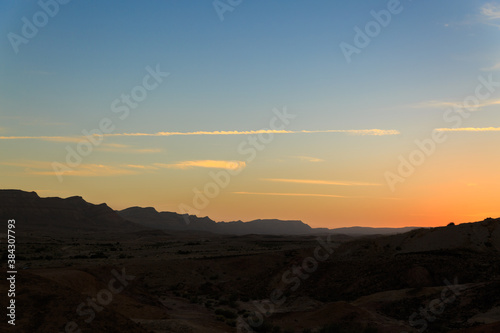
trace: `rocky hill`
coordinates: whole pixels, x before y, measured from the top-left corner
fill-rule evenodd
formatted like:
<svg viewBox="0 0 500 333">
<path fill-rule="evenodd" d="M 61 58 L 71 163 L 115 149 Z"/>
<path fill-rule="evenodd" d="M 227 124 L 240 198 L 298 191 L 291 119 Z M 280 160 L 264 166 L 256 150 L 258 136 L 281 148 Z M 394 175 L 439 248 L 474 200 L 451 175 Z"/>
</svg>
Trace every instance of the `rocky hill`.
<svg viewBox="0 0 500 333">
<path fill-rule="evenodd" d="M 396 235 L 384 236 L 368 240 L 360 240 L 353 242 L 347 246 L 343 250 L 348 256 L 356 253 L 374 252 L 379 253 L 391 253 L 399 255 L 415 253 L 447 251 L 470 251 L 477 252 L 500 251 L 500 218 L 488 218 L 479 222 L 465 223 L 457 225 L 451 224 L 447 226 L 432 228 L 423 228 Z"/>
<path fill-rule="evenodd" d="M 128 221 L 119 216 L 116 212 L 105 204 L 94 205 L 85 201 L 82 197 L 76 196 L 64 199 L 56 197 L 41 198 L 34 192 L 27 192 L 19 190 L 0 190 L 0 216 L 3 220 L 12 219 L 16 219 L 16 228 L 27 231 L 32 230 L 45 230 L 50 232 L 65 231 L 79 232 L 82 231 L 128 231 L 143 230 L 144 227 Z"/>
<path fill-rule="evenodd" d="M 221 234 L 232 234 L 236 235 L 255 234 L 280 235 L 302 235 L 332 233 L 337 234 L 344 234 L 358 236 L 362 236 L 382 234 L 394 234 L 401 233 L 416 229 L 418 227 L 387 228 L 351 227 L 334 229 L 322 228 L 313 228 L 301 221 L 295 220 L 261 219 L 245 222 L 241 221 L 221 222 L 216 222 L 208 217 L 199 217 L 192 215 L 183 215 L 172 212 L 159 212 L 153 207 L 131 207 L 117 212 L 119 215 L 128 220 L 150 228 L 165 230 L 188 231 L 206 231 Z"/>
<path fill-rule="evenodd" d="M 301 221 L 285 221 L 272 219 L 264 220 L 257 220 L 246 222 L 239 221 L 229 222 L 216 222 L 207 217 L 199 217 L 192 215 L 187 216 L 171 212 L 159 212 L 155 209 L 151 207 L 144 208 L 138 207 L 131 207 L 118 212 L 120 216 L 130 221 L 152 228 L 165 230 L 200 231 L 205 231 L 222 234 L 232 234 L 236 235 L 251 234 L 286 234 L 290 235 L 309 234 L 315 230 Z"/>
</svg>

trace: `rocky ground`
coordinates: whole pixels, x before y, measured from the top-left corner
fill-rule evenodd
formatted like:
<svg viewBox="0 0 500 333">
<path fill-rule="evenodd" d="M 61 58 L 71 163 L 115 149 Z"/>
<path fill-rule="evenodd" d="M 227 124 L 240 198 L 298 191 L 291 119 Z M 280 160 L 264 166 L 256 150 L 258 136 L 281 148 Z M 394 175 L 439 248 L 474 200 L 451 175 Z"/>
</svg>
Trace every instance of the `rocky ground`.
<svg viewBox="0 0 500 333">
<path fill-rule="evenodd" d="M 418 249 L 414 252 L 404 251 L 405 242 L 395 243 L 403 236 L 349 240 L 349 237 L 305 236 L 226 236 L 203 233 L 169 233 L 158 231 L 138 231 L 127 233 L 93 233 L 52 235 L 29 231 L 18 235 L 17 251 L 19 271 L 17 285 L 17 321 L 15 330 L 7 326 L 2 331 L 29 332 L 109 332 L 231 332 L 239 331 L 276 332 L 495 332 L 500 328 L 500 256 L 495 247 L 487 245 L 456 249 Z M 0 285 L 0 294 L 5 295 L 8 287 L 4 280 Z"/>
</svg>

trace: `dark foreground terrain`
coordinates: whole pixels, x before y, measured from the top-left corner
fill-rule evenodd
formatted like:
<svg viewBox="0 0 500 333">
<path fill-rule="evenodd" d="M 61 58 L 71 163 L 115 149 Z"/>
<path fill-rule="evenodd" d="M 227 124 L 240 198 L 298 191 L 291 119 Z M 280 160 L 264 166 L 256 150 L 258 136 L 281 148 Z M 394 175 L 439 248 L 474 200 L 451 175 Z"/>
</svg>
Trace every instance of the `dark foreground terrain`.
<svg viewBox="0 0 500 333">
<path fill-rule="evenodd" d="M 153 230 L 125 220 L 105 205 L 91 205 L 78 198 L 55 199 L 41 203 L 35 198 L 27 199 L 24 193 L 5 193 L 0 208 L 1 219 L 16 219 L 16 326 L 8 325 L 5 314 L 0 326 L 0 332 L 248 332 L 434 332 L 500 332 L 500 219 L 487 219 L 481 222 L 428 229 L 417 229 L 406 233 L 389 236 L 354 237 L 343 235 L 222 235 L 205 232 Z M 1 233 L 2 271 L 7 272 L 6 226 Z M 6 310 L 9 285 L 4 277 L 0 283 L 1 307 Z"/>
</svg>

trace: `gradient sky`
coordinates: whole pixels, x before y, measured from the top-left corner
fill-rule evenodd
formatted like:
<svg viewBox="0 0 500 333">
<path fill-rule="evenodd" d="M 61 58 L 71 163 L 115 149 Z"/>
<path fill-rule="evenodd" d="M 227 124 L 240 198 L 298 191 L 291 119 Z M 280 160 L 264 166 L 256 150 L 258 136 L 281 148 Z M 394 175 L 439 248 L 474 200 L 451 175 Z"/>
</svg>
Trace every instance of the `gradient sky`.
<svg viewBox="0 0 500 333">
<path fill-rule="evenodd" d="M 196 1 L 72 1 L 64 5 L 42 0 L 50 15 L 36 1 L 4 1 L 0 2 L 0 141 L 0 163 L 1 187 L 35 191 L 41 196 L 82 196 L 91 203 L 105 202 L 116 210 L 132 206 L 153 206 L 158 210 L 185 212 L 227 221 L 263 218 L 300 219 L 314 227 L 371 226 L 433 226 L 500 216 L 498 201 L 500 154 L 500 2 L 471 0 L 419 1 L 247 1 Z M 127 107 L 121 96 L 141 93 L 145 76 L 152 71 L 169 72 L 157 81 L 147 76 L 146 83 L 154 86 L 134 108 Z M 104 118 L 114 128 L 96 144 L 88 143 L 81 132 L 96 130 Z M 68 152 L 87 145 L 92 150 L 72 167 L 66 160 Z M 388 8 L 394 10 L 387 25 L 373 24 L 372 11 L 387 13 Z M 367 45 L 355 44 L 356 26 L 363 32 L 368 25 L 370 36 Z M 229 186 L 215 185 L 211 174 L 228 176 L 231 171 Z M 284 110 L 295 117 L 284 123 L 272 119 Z M 347 61 L 341 46 L 348 44 L 358 48 Z M 66 167 L 58 177 L 53 165 Z M 445 140 L 428 144 L 437 134 Z M 200 204 L 207 191 L 216 191 Z M 428 143 L 420 149 L 415 140 Z M 29 26 L 38 23 L 36 34 Z"/>
</svg>

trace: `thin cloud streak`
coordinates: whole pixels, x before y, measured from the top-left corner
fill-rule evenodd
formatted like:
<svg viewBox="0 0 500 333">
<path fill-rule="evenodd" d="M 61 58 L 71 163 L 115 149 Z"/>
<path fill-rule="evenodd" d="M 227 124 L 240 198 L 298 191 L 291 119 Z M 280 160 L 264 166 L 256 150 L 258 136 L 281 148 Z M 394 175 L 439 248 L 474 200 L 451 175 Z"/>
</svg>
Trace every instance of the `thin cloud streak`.
<svg viewBox="0 0 500 333">
<path fill-rule="evenodd" d="M 306 134 L 325 133 L 343 133 L 357 135 L 373 135 L 377 136 L 388 135 L 397 135 L 401 133 L 396 130 L 367 129 L 361 130 L 303 130 L 295 131 L 262 129 L 261 130 L 239 131 L 206 131 L 184 132 L 168 132 L 146 133 L 124 133 L 108 134 L 105 136 L 154 136 L 152 137 L 161 136 L 179 136 L 202 135 L 241 135 L 264 134 L 298 134 L 302 133 Z"/>
<path fill-rule="evenodd" d="M 146 133 L 119 133 L 103 134 L 104 137 L 156 137 L 179 136 L 193 136 L 216 135 L 241 135 L 264 134 L 306 134 L 329 133 L 341 133 L 353 135 L 370 136 L 398 135 L 401 133 L 397 130 L 367 129 L 359 130 L 301 130 L 297 131 L 277 130 L 270 130 L 264 129 L 262 130 L 240 131 L 206 131 L 184 132 L 168 132 Z M 80 136 L 8 136 L 0 136 L 0 140 L 27 140 L 31 139 L 38 140 L 62 142 L 78 142 L 82 140 L 87 140 L 87 138 Z"/>
<path fill-rule="evenodd" d="M 127 153 L 136 153 L 140 154 L 145 153 L 158 153 L 163 151 L 162 149 L 158 148 L 133 148 L 135 147 L 129 145 L 117 144 L 110 143 L 108 144 L 103 144 L 96 148 L 96 151 L 110 152 Z"/>
<path fill-rule="evenodd" d="M 85 138 L 83 137 L 75 137 L 70 136 L 66 137 L 64 136 L 0 136 L 0 140 L 40 140 L 44 141 L 63 142 L 71 142 L 76 143 L 80 142 Z"/>
<path fill-rule="evenodd" d="M 158 170 L 159 168 L 154 166 L 146 165 L 140 165 L 126 164 L 128 165 L 123 165 L 123 167 L 135 169 L 146 170 Z"/>
<path fill-rule="evenodd" d="M 328 185 L 351 186 L 380 186 L 383 184 L 373 183 L 358 182 L 342 181 L 337 181 L 317 180 L 313 180 L 293 179 L 262 179 L 262 180 L 274 182 L 283 182 L 292 183 L 309 184 Z"/>
<path fill-rule="evenodd" d="M 77 168 L 64 171 L 64 176 L 82 176 L 89 177 L 106 176 L 127 175 L 135 174 L 139 173 L 136 171 L 108 165 L 96 164 L 82 164 Z M 2 162 L 0 165 L 23 168 L 24 173 L 31 175 L 56 175 L 51 162 L 41 161 L 18 161 L 16 162 Z"/>
<path fill-rule="evenodd" d="M 246 162 L 242 161 L 236 161 L 214 160 L 195 160 L 193 161 L 184 161 L 172 164 L 155 163 L 154 166 L 158 167 L 179 169 L 202 168 L 210 168 L 223 169 L 236 170 L 241 169 L 246 167 Z"/>
<path fill-rule="evenodd" d="M 76 169 L 64 171 L 64 176 L 69 176 L 92 177 L 105 177 L 123 175 L 129 175 L 138 174 L 138 172 L 134 171 L 111 166 L 95 164 L 88 164 L 86 165 L 81 165 Z M 31 170 L 27 173 L 34 175 L 56 175 L 56 171 L 31 171 Z"/>
<path fill-rule="evenodd" d="M 451 108 L 462 109 L 466 107 L 460 102 L 453 102 L 437 101 L 433 100 L 412 105 L 409 107 L 416 108 Z M 500 104 L 500 100 L 490 100 L 476 105 L 470 106 L 469 109 L 478 109 L 494 105 L 498 105 Z"/>
<path fill-rule="evenodd" d="M 300 159 L 302 161 L 312 162 L 313 163 L 324 162 L 324 160 L 322 159 L 317 158 L 313 157 L 305 156 L 292 156 L 292 158 Z"/>
<path fill-rule="evenodd" d="M 489 127 L 479 128 L 468 127 L 464 128 L 439 128 L 435 129 L 436 131 L 441 132 L 496 132 L 500 131 L 500 127 Z"/>
<path fill-rule="evenodd" d="M 494 26 L 500 28 L 499 19 L 500 21 L 500 5 L 496 3 L 492 2 L 488 3 L 487 3 L 480 8 L 480 11 L 482 15 L 483 21 L 483 23 Z"/>
<path fill-rule="evenodd" d="M 321 197 L 342 198 L 347 198 L 349 197 L 336 195 L 323 194 L 319 194 L 301 193 L 270 193 L 250 192 L 233 192 L 235 194 L 250 195 L 254 195 L 275 196 L 286 196 L 307 197 Z"/>
<path fill-rule="evenodd" d="M 500 62 L 499 62 L 494 65 L 490 67 L 485 68 L 481 68 L 482 71 L 495 71 L 500 70 Z"/>
</svg>

